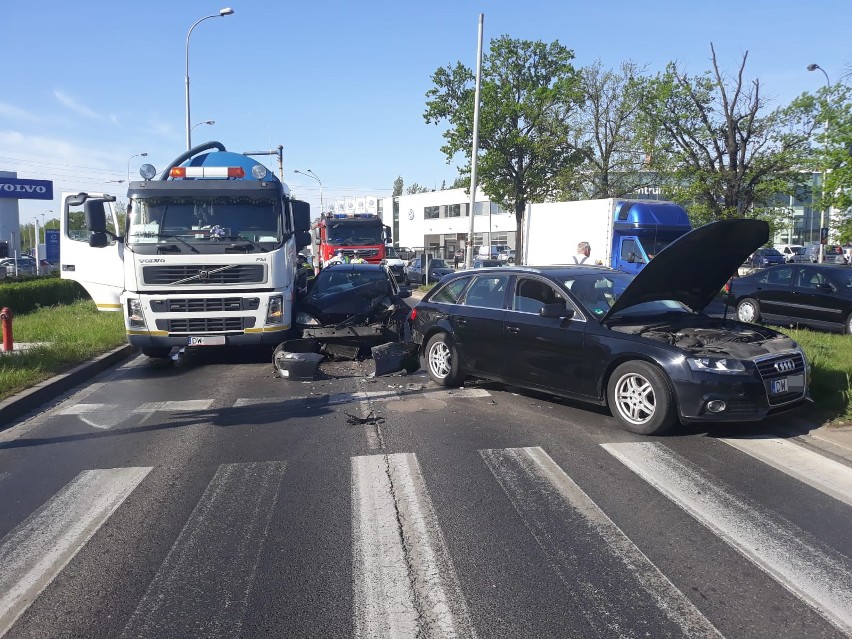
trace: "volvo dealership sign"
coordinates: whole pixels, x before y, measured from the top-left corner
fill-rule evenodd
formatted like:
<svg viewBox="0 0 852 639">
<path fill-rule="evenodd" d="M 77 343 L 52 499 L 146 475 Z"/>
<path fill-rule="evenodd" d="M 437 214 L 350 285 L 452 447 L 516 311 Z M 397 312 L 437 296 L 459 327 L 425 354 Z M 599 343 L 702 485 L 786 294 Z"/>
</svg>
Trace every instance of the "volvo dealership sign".
<svg viewBox="0 0 852 639">
<path fill-rule="evenodd" d="M 53 200 L 53 182 L 49 180 L 42 180 L 22 179 L 0 176 L 0 198 L 32 199 L 49 200 Z"/>
</svg>

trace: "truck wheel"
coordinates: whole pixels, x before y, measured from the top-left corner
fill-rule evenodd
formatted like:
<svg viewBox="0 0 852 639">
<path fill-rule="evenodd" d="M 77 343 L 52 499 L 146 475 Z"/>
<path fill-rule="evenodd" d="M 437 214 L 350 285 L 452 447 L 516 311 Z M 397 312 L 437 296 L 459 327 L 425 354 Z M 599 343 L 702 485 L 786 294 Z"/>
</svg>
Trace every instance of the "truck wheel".
<svg viewBox="0 0 852 639">
<path fill-rule="evenodd" d="M 644 361 L 631 361 L 622 364 L 616 368 L 609 380 L 607 388 L 607 396 L 609 407 L 613 415 L 627 431 L 645 435 L 659 434 L 669 429 L 676 422 L 676 411 L 672 392 L 663 372 L 656 367 Z"/>
<path fill-rule="evenodd" d="M 737 318 L 740 321 L 748 323 L 756 323 L 760 321 L 760 306 L 756 299 L 749 298 L 745 298 L 738 303 L 736 308 Z"/>
<path fill-rule="evenodd" d="M 152 347 L 148 348 L 142 348 L 142 354 L 150 358 L 167 358 L 171 351 L 171 347 Z"/>
<path fill-rule="evenodd" d="M 431 337 L 427 344 L 425 351 L 428 372 L 431 379 L 438 385 L 450 387 L 459 386 L 463 380 L 460 370 L 458 354 L 450 336 L 445 333 L 437 333 Z"/>
</svg>

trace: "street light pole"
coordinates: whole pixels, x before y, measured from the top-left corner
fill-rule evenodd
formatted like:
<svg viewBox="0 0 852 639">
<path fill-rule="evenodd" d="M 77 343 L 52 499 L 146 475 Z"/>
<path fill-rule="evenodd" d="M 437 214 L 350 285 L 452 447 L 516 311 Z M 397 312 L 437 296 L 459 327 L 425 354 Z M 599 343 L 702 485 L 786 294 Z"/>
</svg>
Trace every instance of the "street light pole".
<svg viewBox="0 0 852 639">
<path fill-rule="evenodd" d="M 320 179 L 311 169 L 307 169 L 305 172 L 295 169 L 294 173 L 311 177 L 316 180 L 319 184 L 320 189 L 321 207 L 321 212 L 325 213 L 324 208 L 324 203 L 323 196 L 322 183 Z"/>
<path fill-rule="evenodd" d="M 186 62 L 185 69 L 185 99 L 186 121 L 186 134 L 187 150 L 191 150 L 191 134 L 190 111 L 190 90 L 189 67 L 189 46 L 191 33 L 198 24 L 210 18 L 223 17 L 234 14 L 233 8 L 222 8 L 219 13 L 203 17 L 195 22 L 190 28 L 186 36 L 185 55 Z"/>
<path fill-rule="evenodd" d="M 147 152 L 143 152 L 143 153 L 133 155 L 128 159 L 127 166 L 127 183 L 131 182 L 130 181 L 130 162 L 136 157 L 147 157 L 148 153 Z"/>
<path fill-rule="evenodd" d="M 212 120 L 208 120 L 206 121 L 198 122 L 191 127 L 190 131 L 195 130 L 193 129 L 203 124 L 208 125 L 214 125 L 216 121 Z"/>
<path fill-rule="evenodd" d="M 831 83 L 828 75 L 826 71 L 816 63 L 812 63 L 807 66 L 808 71 L 820 70 L 824 74 L 826 81 L 826 86 L 829 92 L 831 91 Z M 825 247 L 820 236 L 819 252 L 818 263 L 824 263 Z M 825 218 L 825 207 L 821 207 L 820 212 L 820 234 L 826 223 Z M 827 174 L 827 170 L 824 166 L 822 173 L 822 193 L 825 195 Z M 824 124 L 824 131 L 827 135 L 828 129 L 828 119 Z M 831 217 L 831 208 L 829 205 L 828 218 L 829 225 Z"/>
</svg>

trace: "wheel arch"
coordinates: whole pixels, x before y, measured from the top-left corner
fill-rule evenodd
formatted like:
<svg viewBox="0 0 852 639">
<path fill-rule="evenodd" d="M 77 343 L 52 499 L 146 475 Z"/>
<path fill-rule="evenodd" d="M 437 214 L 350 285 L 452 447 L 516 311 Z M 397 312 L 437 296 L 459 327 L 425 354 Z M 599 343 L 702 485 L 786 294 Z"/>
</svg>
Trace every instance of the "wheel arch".
<svg viewBox="0 0 852 639">
<path fill-rule="evenodd" d="M 633 361 L 641 361 L 650 365 L 659 370 L 669 389 L 675 409 L 678 415 L 681 414 L 678 396 L 673 382 L 665 367 L 661 365 L 653 358 L 641 353 L 624 353 L 613 359 L 609 364 L 603 375 L 597 390 L 599 399 L 601 399 L 603 405 L 610 409 L 607 394 L 607 390 L 611 378 L 615 370 L 622 364 Z"/>
</svg>

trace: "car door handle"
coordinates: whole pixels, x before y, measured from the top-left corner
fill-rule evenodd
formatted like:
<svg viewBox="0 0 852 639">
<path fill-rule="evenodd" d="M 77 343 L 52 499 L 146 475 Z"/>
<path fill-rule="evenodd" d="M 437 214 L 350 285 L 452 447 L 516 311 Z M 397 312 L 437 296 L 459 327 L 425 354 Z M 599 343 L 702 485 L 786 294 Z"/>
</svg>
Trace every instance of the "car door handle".
<svg viewBox="0 0 852 639">
<path fill-rule="evenodd" d="M 507 325 L 506 330 L 508 333 L 517 334 L 520 332 L 520 328 L 516 326 L 508 326 Z"/>
</svg>

